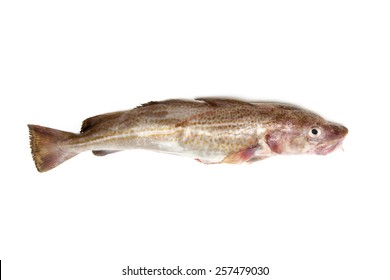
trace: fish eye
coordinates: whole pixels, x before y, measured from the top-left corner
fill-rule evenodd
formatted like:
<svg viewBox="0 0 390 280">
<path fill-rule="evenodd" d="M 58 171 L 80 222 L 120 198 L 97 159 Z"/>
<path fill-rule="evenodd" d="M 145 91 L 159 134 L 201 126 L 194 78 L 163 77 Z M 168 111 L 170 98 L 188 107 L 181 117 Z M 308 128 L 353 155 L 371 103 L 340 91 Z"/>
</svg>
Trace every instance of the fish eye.
<svg viewBox="0 0 390 280">
<path fill-rule="evenodd" d="M 309 134 L 310 137 L 315 138 L 319 137 L 321 133 L 321 130 L 319 128 L 315 127 L 314 127 L 310 129 Z"/>
</svg>

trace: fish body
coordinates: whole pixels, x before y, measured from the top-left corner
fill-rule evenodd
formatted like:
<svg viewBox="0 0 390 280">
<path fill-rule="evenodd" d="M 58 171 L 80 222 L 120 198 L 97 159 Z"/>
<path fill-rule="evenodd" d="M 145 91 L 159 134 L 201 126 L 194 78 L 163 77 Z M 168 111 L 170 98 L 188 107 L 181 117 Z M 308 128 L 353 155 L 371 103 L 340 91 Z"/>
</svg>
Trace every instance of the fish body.
<svg viewBox="0 0 390 280">
<path fill-rule="evenodd" d="M 92 150 L 94 154 L 102 156 L 118 151 L 132 149 L 143 149 L 193 157 L 203 163 L 233 163 L 252 162 L 281 154 L 316 154 L 325 155 L 340 147 L 348 131 L 344 126 L 329 122 L 312 112 L 296 106 L 287 104 L 267 102 L 247 102 L 231 99 L 203 98 L 192 101 L 186 100 L 169 100 L 158 102 L 149 102 L 131 110 L 111 113 L 95 116 L 87 119 L 83 122 L 80 134 L 71 133 L 36 125 L 28 125 L 30 133 L 30 143 L 33 157 L 38 171 L 42 172 L 50 170 L 65 161 L 82 152 Z"/>
</svg>

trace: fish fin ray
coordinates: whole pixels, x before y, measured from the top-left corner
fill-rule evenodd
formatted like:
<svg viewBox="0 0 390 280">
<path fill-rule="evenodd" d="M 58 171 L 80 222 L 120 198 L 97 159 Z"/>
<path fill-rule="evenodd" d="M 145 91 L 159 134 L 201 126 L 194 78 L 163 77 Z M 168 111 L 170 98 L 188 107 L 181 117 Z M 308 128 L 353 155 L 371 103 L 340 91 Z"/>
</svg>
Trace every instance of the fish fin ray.
<svg viewBox="0 0 390 280">
<path fill-rule="evenodd" d="M 65 161 L 77 155 L 78 153 L 67 149 L 63 146 L 60 145 L 66 140 L 71 138 L 75 136 L 76 134 L 59 130 L 41 126 L 35 125 L 28 125 L 30 137 L 30 144 L 32 156 L 37 169 L 40 172 L 44 172 L 49 170 L 59 165 Z"/>
<path fill-rule="evenodd" d="M 103 156 L 114 153 L 122 151 L 120 150 L 93 150 L 92 153 L 96 156 Z"/>
</svg>

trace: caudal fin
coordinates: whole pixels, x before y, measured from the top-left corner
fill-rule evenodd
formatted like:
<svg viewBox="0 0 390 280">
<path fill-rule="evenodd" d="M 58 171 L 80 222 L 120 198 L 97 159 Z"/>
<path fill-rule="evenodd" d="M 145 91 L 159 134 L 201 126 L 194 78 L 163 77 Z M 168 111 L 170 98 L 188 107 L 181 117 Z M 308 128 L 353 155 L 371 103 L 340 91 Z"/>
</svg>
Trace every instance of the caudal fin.
<svg viewBox="0 0 390 280">
<path fill-rule="evenodd" d="M 30 143 L 32 155 L 37 169 L 40 172 L 44 172 L 49 170 L 55 167 L 78 154 L 77 152 L 71 151 L 63 145 L 64 141 L 71 138 L 75 136 L 75 134 L 54 129 L 40 126 L 36 125 L 28 125 L 30 136 Z"/>
</svg>

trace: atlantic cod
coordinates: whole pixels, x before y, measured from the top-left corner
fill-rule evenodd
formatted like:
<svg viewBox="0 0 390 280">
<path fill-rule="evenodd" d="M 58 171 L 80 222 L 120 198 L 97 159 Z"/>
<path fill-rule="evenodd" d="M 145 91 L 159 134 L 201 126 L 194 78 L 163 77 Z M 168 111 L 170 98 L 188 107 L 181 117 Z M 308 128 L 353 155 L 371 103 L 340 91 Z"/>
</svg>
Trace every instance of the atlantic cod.
<svg viewBox="0 0 390 280">
<path fill-rule="evenodd" d="M 206 98 L 192 100 L 169 100 L 157 102 L 150 102 L 130 110 L 103 114 L 86 119 L 83 123 L 79 134 L 73 133 L 36 125 L 28 125 L 32 155 L 38 172 L 46 172 L 82 152 L 91 150 L 96 156 L 102 156 L 119 151 L 131 149 L 143 149 L 192 157 L 205 164 L 220 163 L 236 164 L 246 162 L 250 163 L 277 155 L 286 155 L 309 154 L 325 155 L 340 147 L 348 131 L 346 127 L 328 121 L 316 114 L 300 107 L 288 104 L 272 102 L 248 102 L 230 99 Z"/>
</svg>

